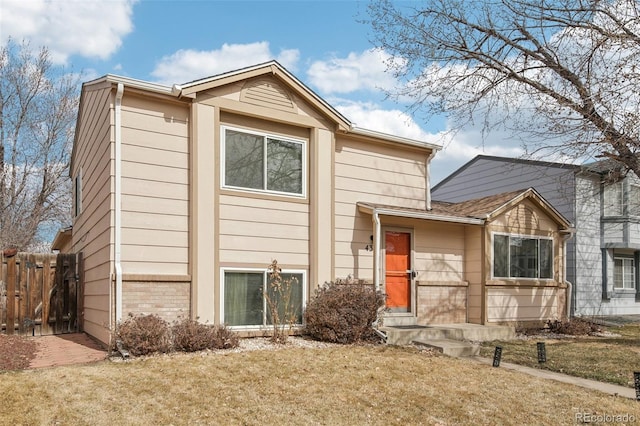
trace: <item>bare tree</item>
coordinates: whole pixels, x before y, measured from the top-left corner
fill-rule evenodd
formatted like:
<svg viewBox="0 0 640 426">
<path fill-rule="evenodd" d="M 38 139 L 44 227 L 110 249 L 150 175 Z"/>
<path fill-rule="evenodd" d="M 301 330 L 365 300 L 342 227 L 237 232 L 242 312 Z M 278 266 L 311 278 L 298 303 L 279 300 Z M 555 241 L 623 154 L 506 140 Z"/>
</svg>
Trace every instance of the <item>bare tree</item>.
<svg viewBox="0 0 640 426">
<path fill-rule="evenodd" d="M 70 196 L 68 170 L 78 99 L 78 77 L 64 73 L 62 69 L 53 67 L 46 47 L 34 52 L 26 42 L 19 44 L 10 39 L 0 50 L 0 248 L 27 249 L 35 243 L 38 233 L 44 227 L 70 223 Z"/>
<path fill-rule="evenodd" d="M 627 172 L 632 171 L 640 177 L 640 18 L 637 0 L 426 0 L 418 4 L 377 0 L 369 6 L 374 43 L 392 56 L 387 66 L 404 85 L 389 95 L 411 98 L 414 112 L 424 112 L 429 116 L 445 113 L 454 121 L 456 130 L 479 121 L 485 135 L 491 130 L 502 128 L 521 138 L 527 153 L 541 155 L 553 153 L 576 159 L 593 157 L 608 158 Z"/>
</svg>

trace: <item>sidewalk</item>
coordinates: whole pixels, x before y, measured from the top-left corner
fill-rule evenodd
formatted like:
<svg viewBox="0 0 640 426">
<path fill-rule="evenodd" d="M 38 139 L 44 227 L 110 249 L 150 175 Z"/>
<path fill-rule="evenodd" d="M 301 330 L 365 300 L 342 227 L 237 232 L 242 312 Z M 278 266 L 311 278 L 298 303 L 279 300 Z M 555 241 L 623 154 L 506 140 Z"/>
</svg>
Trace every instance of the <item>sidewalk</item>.
<svg viewBox="0 0 640 426">
<path fill-rule="evenodd" d="M 36 341 L 36 356 L 30 363 L 29 368 L 39 368 L 89 363 L 104 360 L 107 356 L 107 352 L 101 345 L 84 333 L 74 333 L 72 334 L 52 335 L 36 337 L 32 338 Z"/>
<path fill-rule="evenodd" d="M 509 363 L 501 362 L 498 368 L 502 368 L 517 371 L 537 377 L 561 382 L 571 384 L 585 388 L 595 390 L 613 395 L 632 399 L 636 399 L 636 394 L 635 389 L 617 385 L 576 377 L 541 369 L 533 368 Z M 493 361 L 492 359 L 480 357 L 470 357 L 469 359 L 487 365 L 492 365 Z"/>
</svg>

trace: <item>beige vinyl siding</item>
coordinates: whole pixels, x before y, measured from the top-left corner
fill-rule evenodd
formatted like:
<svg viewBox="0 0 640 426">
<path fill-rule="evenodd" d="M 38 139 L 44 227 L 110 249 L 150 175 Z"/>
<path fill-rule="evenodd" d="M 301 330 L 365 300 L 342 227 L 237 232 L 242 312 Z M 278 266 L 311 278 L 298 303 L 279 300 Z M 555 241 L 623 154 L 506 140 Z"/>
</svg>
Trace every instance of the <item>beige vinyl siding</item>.
<svg viewBox="0 0 640 426">
<path fill-rule="evenodd" d="M 413 268 L 417 273 L 416 281 L 417 299 L 417 311 L 418 323 L 423 324 L 452 323 L 466 323 L 467 286 L 464 280 L 464 264 L 465 230 L 464 226 L 459 225 L 419 221 L 414 221 L 414 261 Z"/>
<path fill-rule="evenodd" d="M 122 258 L 123 274 L 188 274 L 189 191 L 188 108 L 179 104 L 144 99 L 124 93 L 122 111 Z"/>
<path fill-rule="evenodd" d="M 373 251 L 366 251 L 366 244 L 372 244 L 371 237 L 373 233 L 373 227 L 371 215 L 358 214 L 356 204 L 340 203 L 336 203 L 335 208 L 335 273 L 336 277 L 343 278 L 352 273 L 355 278 L 364 279 L 373 279 Z"/>
<path fill-rule="evenodd" d="M 541 321 L 559 318 L 559 292 L 565 290 L 554 287 L 532 287 L 517 286 L 513 287 L 488 287 L 486 291 L 487 295 L 487 322 L 491 323 L 502 322 L 529 321 Z"/>
<path fill-rule="evenodd" d="M 417 222 L 414 231 L 414 269 L 417 273 L 416 279 L 422 283 L 440 284 L 445 283 L 461 283 L 464 279 L 464 251 L 465 243 L 464 226 L 429 222 Z"/>
<path fill-rule="evenodd" d="M 433 285 L 417 287 L 417 322 L 420 324 L 442 324 L 465 323 L 467 320 L 467 286 L 439 286 Z"/>
<path fill-rule="evenodd" d="M 219 253 L 221 265 L 251 264 L 268 266 L 275 258 L 283 268 L 296 268 L 309 265 L 309 204 L 289 201 L 284 196 L 281 200 L 257 197 L 249 197 L 242 194 L 235 195 L 221 194 L 219 206 Z"/>
<path fill-rule="evenodd" d="M 85 266 L 84 275 L 84 330 L 103 342 L 108 342 L 111 319 L 109 312 L 111 295 L 112 247 L 110 238 L 112 230 L 112 197 L 111 185 L 112 149 L 112 109 L 113 95 L 110 87 L 93 90 L 85 90 L 81 113 L 83 118 L 81 126 L 77 129 L 76 143 L 71 174 L 74 179 L 82 169 L 82 212 L 73 222 L 73 251 L 83 253 Z"/>
<path fill-rule="evenodd" d="M 482 289 L 483 285 L 482 272 L 483 254 L 481 249 L 482 245 L 481 241 L 483 230 L 481 227 L 465 227 L 465 261 L 464 265 L 465 271 L 465 278 L 468 283 L 468 294 L 467 315 L 469 323 L 482 324 Z"/>
<path fill-rule="evenodd" d="M 371 216 L 359 213 L 356 206 L 358 201 L 415 208 L 425 208 L 426 180 L 426 159 L 428 154 L 426 150 L 403 149 L 398 146 L 390 146 L 337 136 L 336 142 L 335 169 L 335 277 L 345 277 L 351 273 L 356 279 L 373 279 L 373 254 L 365 250 L 366 245 L 371 243 L 370 237 L 373 229 Z"/>
</svg>

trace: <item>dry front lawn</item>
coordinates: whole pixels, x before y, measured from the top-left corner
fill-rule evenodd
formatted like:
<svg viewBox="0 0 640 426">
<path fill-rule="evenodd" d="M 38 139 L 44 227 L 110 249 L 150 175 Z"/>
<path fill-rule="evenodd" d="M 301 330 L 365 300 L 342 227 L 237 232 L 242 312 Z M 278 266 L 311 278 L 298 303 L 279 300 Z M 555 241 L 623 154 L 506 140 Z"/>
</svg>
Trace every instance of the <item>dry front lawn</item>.
<svg viewBox="0 0 640 426">
<path fill-rule="evenodd" d="M 619 327 L 610 327 L 603 330 L 608 333 L 599 337 L 594 336 L 566 337 L 561 339 L 544 337 L 504 342 L 486 342 L 481 349 L 481 356 L 492 357 L 496 346 L 502 346 L 502 361 L 539 368 L 594 380 L 606 382 L 629 387 L 634 387 L 634 378 L 633 373 L 640 370 L 640 324 L 632 324 Z M 547 362 L 538 364 L 537 348 L 537 342 L 545 342 Z"/>
<path fill-rule="evenodd" d="M 347 346 L 314 349 L 296 348 L 268 351 L 179 354 L 120 362 L 104 362 L 92 365 L 0 373 L 0 424 L 69 425 L 148 425 L 225 424 L 270 425 L 274 424 L 301 425 L 317 424 L 334 425 L 370 424 L 375 425 L 498 425 L 525 424 L 548 425 L 575 424 L 577 416 L 625 416 L 640 420 L 640 403 L 635 401 L 524 375 L 513 371 L 482 365 L 472 361 L 437 356 L 410 348 L 378 346 Z"/>
</svg>

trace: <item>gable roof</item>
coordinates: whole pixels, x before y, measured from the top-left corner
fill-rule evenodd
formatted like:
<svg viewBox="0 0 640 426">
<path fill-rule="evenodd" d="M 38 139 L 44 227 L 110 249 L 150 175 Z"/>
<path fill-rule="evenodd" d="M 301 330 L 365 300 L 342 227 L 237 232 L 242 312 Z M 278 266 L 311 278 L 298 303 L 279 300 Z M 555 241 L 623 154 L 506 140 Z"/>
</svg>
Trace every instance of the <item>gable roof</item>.
<svg viewBox="0 0 640 426">
<path fill-rule="evenodd" d="M 582 166 L 574 164 L 567 163 L 551 162 L 519 158 L 505 157 L 485 155 L 480 154 L 475 157 L 454 171 L 437 184 L 432 187 L 432 191 L 436 191 L 441 186 L 452 180 L 474 164 L 480 161 L 491 161 L 505 163 L 529 165 L 562 169 L 573 171 L 577 171 L 582 169 Z"/>
<path fill-rule="evenodd" d="M 369 213 L 377 212 L 379 214 L 459 223 L 475 225 L 481 225 L 492 220 L 526 199 L 530 200 L 544 211 L 551 218 L 564 229 L 569 231 L 573 225 L 549 203 L 533 188 L 522 190 L 507 192 L 455 203 L 451 202 L 432 201 L 432 210 L 407 208 L 362 202 L 357 203 L 360 210 Z"/>
<path fill-rule="evenodd" d="M 270 61 L 204 78 L 181 84 L 175 84 L 171 86 L 110 74 L 83 84 L 83 90 L 81 96 L 81 104 L 83 98 L 84 90 L 90 86 L 103 84 L 122 85 L 126 88 L 158 95 L 162 95 L 189 102 L 196 98 L 197 93 L 225 85 L 261 76 L 271 76 L 279 80 L 298 96 L 315 107 L 332 122 L 336 125 L 337 132 L 398 143 L 412 146 L 431 149 L 433 151 L 438 151 L 442 149 L 442 145 L 430 143 L 422 140 L 393 135 L 382 132 L 357 127 L 336 109 L 303 83 L 276 61 Z"/>
</svg>

